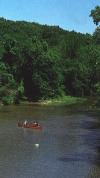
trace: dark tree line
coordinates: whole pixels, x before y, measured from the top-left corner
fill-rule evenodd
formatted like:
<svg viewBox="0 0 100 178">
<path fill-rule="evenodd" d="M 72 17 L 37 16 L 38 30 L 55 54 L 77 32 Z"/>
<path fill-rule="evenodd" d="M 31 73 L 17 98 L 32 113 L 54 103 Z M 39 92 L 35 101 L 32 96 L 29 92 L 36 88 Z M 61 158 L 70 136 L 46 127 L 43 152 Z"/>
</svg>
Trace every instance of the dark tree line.
<svg viewBox="0 0 100 178">
<path fill-rule="evenodd" d="M 28 100 L 35 100 L 53 98 L 64 95 L 83 96 L 89 96 L 100 95 L 100 29 L 99 25 L 100 19 L 100 7 L 97 6 L 93 11 L 92 9 L 90 16 L 93 17 L 94 23 L 98 25 L 93 35 L 77 33 L 74 31 L 69 32 L 62 29 L 58 26 L 52 26 L 42 25 L 35 23 L 31 23 L 23 21 L 16 21 L 16 22 L 0 18 L 0 99 L 3 103 L 7 104 L 12 103 L 18 103 L 21 98 L 27 97 Z"/>
</svg>

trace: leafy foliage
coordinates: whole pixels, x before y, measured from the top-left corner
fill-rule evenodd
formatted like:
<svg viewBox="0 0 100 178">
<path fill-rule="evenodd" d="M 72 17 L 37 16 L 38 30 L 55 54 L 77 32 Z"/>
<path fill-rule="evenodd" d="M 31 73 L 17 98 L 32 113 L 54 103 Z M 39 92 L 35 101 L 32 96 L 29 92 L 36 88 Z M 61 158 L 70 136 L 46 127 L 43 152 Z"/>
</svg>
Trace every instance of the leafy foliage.
<svg viewBox="0 0 100 178">
<path fill-rule="evenodd" d="M 91 10 L 91 12 L 90 16 L 92 17 L 95 24 L 98 25 L 100 21 L 100 6 L 96 6 L 94 10 Z"/>
<path fill-rule="evenodd" d="M 99 26 L 96 30 L 93 35 L 77 33 L 73 31 L 69 32 L 62 29 L 58 26 L 52 26 L 42 25 L 35 23 L 31 23 L 23 21 L 16 21 L 16 22 L 0 18 L 0 99 L 3 103 L 7 104 L 14 103 L 19 103 L 19 100 L 25 96 L 30 100 L 34 100 L 36 101 L 40 99 L 56 98 L 65 94 L 69 95 L 83 96 L 88 95 L 94 95 L 98 93 L 98 83 L 100 79 L 100 40 L 99 36 L 100 32 Z M 95 20 L 96 23 L 100 23 L 99 22 L 98 14 L 96 17 L 95 13 L 99 12 L 99 8 L 97 8 L 93 11 L 91 11 L 91 15 Z"/>
</svg>

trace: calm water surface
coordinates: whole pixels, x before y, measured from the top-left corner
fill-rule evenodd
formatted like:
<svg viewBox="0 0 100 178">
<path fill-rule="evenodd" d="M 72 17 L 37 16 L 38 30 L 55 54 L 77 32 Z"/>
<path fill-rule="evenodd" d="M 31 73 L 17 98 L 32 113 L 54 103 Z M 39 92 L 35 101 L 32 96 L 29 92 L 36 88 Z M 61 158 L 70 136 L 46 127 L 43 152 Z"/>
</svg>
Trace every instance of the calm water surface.
<svg viewBox="0 0 100 178">
<path fill-rule="evenodd" d="M 100 117 L 96 113 L 80 112 L 73 112 L 68 110 L 66 106 L 31 106 L 26 105 L 24 106 L 12 106 L 2 107 L 0 110 L 0 178 L 100 178 Z M 17 125 L 18 120 L 23 121 L 26 119 L 29 120 L 37 120 L 43 127 L 43 131 L 37 131 L 35 130 L 18 128 Z M 35 144 L 40 144 L 37 148 Z"/>
</svg>

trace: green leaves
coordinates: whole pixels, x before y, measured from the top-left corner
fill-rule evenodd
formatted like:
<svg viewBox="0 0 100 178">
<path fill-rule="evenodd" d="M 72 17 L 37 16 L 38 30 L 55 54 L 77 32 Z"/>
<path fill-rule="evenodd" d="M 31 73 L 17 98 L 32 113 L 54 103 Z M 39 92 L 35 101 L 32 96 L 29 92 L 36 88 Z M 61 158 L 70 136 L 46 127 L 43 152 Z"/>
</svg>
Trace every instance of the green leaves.
<svg viewBox="0 0 100 178">
<path fill-rule="evenodd" d="M 55 26 L 40 25 L 35 23 L 31 23 L 23 21 L 21 22 L 17 22 L 9 21 L 4 19 L 0 19 L 0 88 L 0 96 L 2 100 L 2 94 L 4 98 L 2 101 L 10 103 L 8 102 L 12 101 L 18 103 L 20 99 L 22 99 L 24 95 L 30 100 L 35 100 L 53 98 L 63 95 L 65 91 L 66 94 L 83 96 L 84 95 L 90 95 L 91 91 L 97 93 L 97 90 L 95 88 L 96 83 L 98 83 L 100 79 L 100 36 L 100 30 L 98 26 L 94 35 L 77 33 L 73 31 L 69 32 Z M 98 19 L 99 11 L 98 6 L 95 10 L 91 11 L 91 16 L 95 19 L 95 23 L 99 24 L 99 17 Z"/>
<path fill-rule="evenodd" d="M 92 17 L 95 24 L 98 25 L 100 21 L 100 6 L 96 6 L 94 10 L 91 10 L 90 18 L 91 17 Z"/>
<path fill-rule="evenodd" d="M 95 87 L 97 95 L 100 96 L 100 82 L 99 82 L 95 84 Z"/>
</svg>

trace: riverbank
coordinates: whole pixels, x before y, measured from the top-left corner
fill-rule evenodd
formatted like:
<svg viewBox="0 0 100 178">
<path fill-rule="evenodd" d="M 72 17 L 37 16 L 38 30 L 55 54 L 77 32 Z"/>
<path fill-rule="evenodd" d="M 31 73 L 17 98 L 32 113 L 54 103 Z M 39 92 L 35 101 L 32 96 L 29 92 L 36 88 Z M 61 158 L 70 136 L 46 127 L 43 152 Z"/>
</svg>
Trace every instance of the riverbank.
<svg viewBox="0 0 100 178">
<path fill-rule="evenodd" d="M 84 98 L 86 97 L 80 97 L 66 96 L 62 96 L 64 97 L 59 97 L 55 99 L 44 100 L 40 100 L 36 102 L 25 100 L 20 101 L 20 104 L 17 105 L 36 105 L 45 106 L 60 105 L 65 105 L 69 107 L 71 106 L 71 107 L 81 110 L 79 109 L 84 110 L 96 110 L 100 111 L 100 106 L 96 105 L 97 101 L 97 99 L 92 97 Z M 0 105 L 1 106 L 3 106 L 2 102 Z"/>
<path fill-rule="evenodd" d="M 39 105 L 43 106 L 43 105 L 47 106 L 52 105 L 64 105 L 68 106 L 72 105 L 81 104 L 87 101 L 87 98 L 78 97 L 68 96 L 62 96 L 64 97 L 59 97 L 54 99 L 42 100 L 40 100 L 36 102 L 30 101 L 32 102 L 26 101 L 21 101 L 20 104 L 24 105 L 28 104 L 29 105 Z"/>
<path fill-rule="evenodd" d="M 38 103 L 42 105 L 49 105 L 62 104 L 70 105 L 78 103 L 82 103 L 86 101 L 88 99 L 79 97 L 66 96 L 62 96 L 64 97 L 59 97 L 55 99 L 44 100 L 40 100 Z"/>
<path fill-rule="evenodd" d="M 54 99 L 44 100 L 40 100 L 37 102 L 21 101 L 21 103 L 19 104 L 24 105 L 35 105 L 46 106 L 50 106 L 55 105 L 53 106 L 62 105 L 67 105 L 65 106 L 70 107 L 72 108 L 73 106 L 73 109 L 85 111 L 92 111 L 90 110 L 94 111 L 92 110 L 96 111 L 100 111 L 100 107 L 96 105 L 96 100 L 97 102 L 96 98 L 90 97 L 84 98 L 86 97 L 77 97 L 67 96 L 63 96 L 65 97 L 61 97 Z"/>
</svg>

